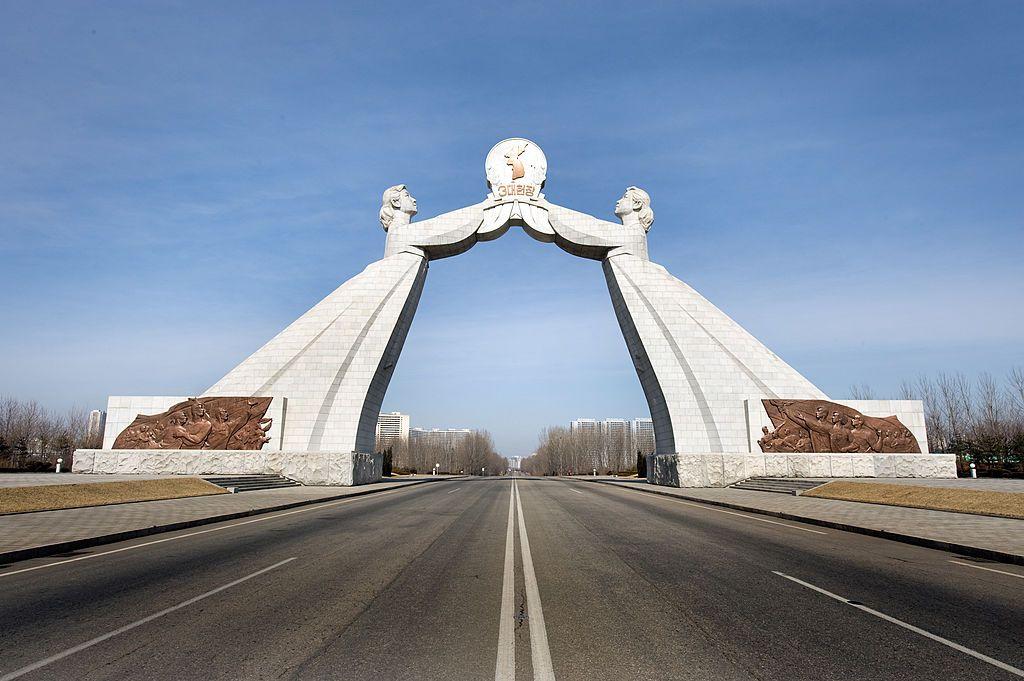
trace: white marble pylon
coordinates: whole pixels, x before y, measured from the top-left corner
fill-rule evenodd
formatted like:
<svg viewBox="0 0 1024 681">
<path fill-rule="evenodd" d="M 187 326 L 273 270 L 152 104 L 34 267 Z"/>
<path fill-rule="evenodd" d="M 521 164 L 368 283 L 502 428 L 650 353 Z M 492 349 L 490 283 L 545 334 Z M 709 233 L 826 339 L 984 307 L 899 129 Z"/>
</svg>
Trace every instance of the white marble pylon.
<svg viewBox="0 0 1024 681">
<path fill-rule="evenodd" d="M 394 185 L 383 192 L 380 222 L 387 234 L 385 256 L 342 285 L 211 387 L 203 396 L 281 396 L 288 399 L 281 450 L 374 453 L 377 417 L 422 294 L 429 261 L 454 256 L 469 249 L 478 241 L 477 232 L 484 219 L 485 202 L 422 221 L 412 222 L 418 207 L 404 185 Z"/>
<path fill-rule="evenodd" d="M 825 394 L 709 301 L 658 264 L 630 253 L 605 258 L 603 268 L 616 315 L 651 410 L 658 454 L 719 453 L 748 453 L 749 445 L 745 400 L 749 398 L 826 399 Z"/>
<path fill-rule="evenodd" d="M 403 251 L 370 264 L 361 274 L 351 278 L 263 346 L 206 391 L 203 396 L 283 396 L 289 399 L 281 449 L 296 451 L 333 451 L 373 453 L 376 421 L 385 392 L 412 321 L 422 290 L 428 266 L 425 256 Z"/>
</svg>

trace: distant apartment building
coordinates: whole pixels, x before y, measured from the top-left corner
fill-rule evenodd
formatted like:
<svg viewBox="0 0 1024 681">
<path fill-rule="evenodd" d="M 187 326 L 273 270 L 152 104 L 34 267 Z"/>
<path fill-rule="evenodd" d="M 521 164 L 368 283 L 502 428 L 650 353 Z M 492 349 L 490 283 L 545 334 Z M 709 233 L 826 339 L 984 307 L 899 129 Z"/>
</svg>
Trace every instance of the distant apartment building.
<svg viewBox="0 0 1024 681">
<path fill-rule="evenodd" d="M 594 433 L 596 434 L 601 432 L 600 422 L 594 419 L 581 418 L 583 419 L 577 419 L 570 422 L 570 430 L 572 434 L 585 433 Z"/>
<path fill-rule="evenodd" d="M 618 457 L 625 456 L 631 453 L 631 439 L 630 422 L 624 419 L 614 418 L 608 418 L 601 422 L 601 431 L 604 437 L 605 451 L 610 456 Z"/>
<path fill-rule="evenodd" d="M 460 442 L 473 432 L 469 429 L 433 429 L 413 428 L 409 430 L 410 445 L 416 447 L 435 447 L 452 452 Z"/>
<path fill-rule="evenodd" d="M 634 418 L 630 423 L 631 429 L 632 451 L 647 454 L 652 454 L 655 450 L 655 442 L 653 422 L 651 418 L 641 418 Z"/>
<path fill-rule="evenodd" d="M 89 415 L 86 434 L 89 441 L 93 441 L 97 440 L 102 441 L 104 433 L 106 418 L 106 412 L 99 410 L 92 410 Z"/>
<path fill-rule="evenodd" d="M 388 444 L 399 441 L 408 441 L 410 436 L 410 415 L 398 412 L 392 412 L 388 413 L 379 413 L 376 428 L 376 439 L 380 446 L 385 446 Z"/>
<path fill-rule="evenodd" d="M 654 431 L 652 419 L 640 417 L 630 420 L 618 418 L 607 418 L 603 420 L 584 418 L 574 420 L 570 422 L 570 431 L 574 434 L 585 434 L 592 433 L 602 436 L 607 452 L 613 454 L 632 454 L 638 451 L 645 453 L 653 453 L 655 449 Z"/>
</svg>

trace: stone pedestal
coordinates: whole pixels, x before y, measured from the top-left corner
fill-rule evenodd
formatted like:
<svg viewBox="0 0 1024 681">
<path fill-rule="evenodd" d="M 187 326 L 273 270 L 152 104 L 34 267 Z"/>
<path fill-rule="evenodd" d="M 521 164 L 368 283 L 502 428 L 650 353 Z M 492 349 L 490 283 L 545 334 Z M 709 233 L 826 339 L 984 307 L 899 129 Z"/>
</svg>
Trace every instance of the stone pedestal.
<svg viewBox="0 0 1024 681">
<path fill-rule="evenodd" d="M 654 455 L 648 457 L 648 481 L 653 484 L 680 487 L 725 487 L 750 477 L 838 478 L 842 477 L 957 478 L 955 455 L 949 454 L 841 454 L 823 453 L 801 454 L 765 454 L 761 453 L 741 454 L 707 453 L 701 454 Z"/>
<path fill-rule="evenodd" d="M 106 449 L 97 450 L 79 449 L 74 454 L 73 473 L 122 474 L 232 475 L 269 474 L 281 475 L 307 485 L 351 486 L 376 482 L 382 478 L 382 455 L 351 452 L 208 450 L 178 450 L 156 449 L 138 450 L 120 449 L 116 450 Z"/>
</svg>

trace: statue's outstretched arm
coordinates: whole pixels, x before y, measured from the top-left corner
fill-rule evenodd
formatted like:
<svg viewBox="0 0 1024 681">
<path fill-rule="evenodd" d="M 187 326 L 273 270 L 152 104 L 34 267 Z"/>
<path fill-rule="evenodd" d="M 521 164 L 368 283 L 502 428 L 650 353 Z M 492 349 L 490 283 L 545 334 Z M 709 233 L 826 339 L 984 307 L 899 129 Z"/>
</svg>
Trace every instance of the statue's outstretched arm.
<svg viewBox="0 0 1024 681">
<path fill-rule="evenodd" d="M 555 241 L 564 250 L 580 257 L 601 260 L 613 249 L 624 246 L 627 241 L 628 232 L 622 224 L 605 221 L 585 213 L 572 210 L 546 201 L 544 207 L 547 211 L 550 224 L 556 235 Z"/>
<path fill-rule="evenodd" d="M 490 204 L 484 201 L 473 205 L 422 221 L 412 221 L 394 225 L 389 229 L 385 255 L 390 255 L 405 251 L 418 252 L 425 255 L 431 260 L 452 256 L 466 251 L 477 242 L 476 234 L 484 219 L 484 209 Z"/>
<path fill-rule="evenodd" d="M 415 221 L 406 226 L 411 236 L 410 243 L 423 248 L 440 247 L 462 242 L 475 233 L 483 223 L 484 215 L 484 209 L 490 205 L 487 200 L 482 202 L 453 211 L 422 221 Z"/>
</svg>

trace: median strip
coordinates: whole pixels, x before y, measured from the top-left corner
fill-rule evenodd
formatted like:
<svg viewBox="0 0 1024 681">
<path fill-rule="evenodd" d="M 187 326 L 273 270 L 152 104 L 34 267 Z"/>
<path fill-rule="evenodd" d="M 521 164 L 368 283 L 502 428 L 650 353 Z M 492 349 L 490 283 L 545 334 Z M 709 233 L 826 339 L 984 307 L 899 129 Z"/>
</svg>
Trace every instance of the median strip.
<svg viewBox="0 0 1024 681">
<path fill-rule="evenodd" d="M 513 484 L 515 492 L 522 555 L 529 621 L 533 672 L 535 681 L 555 681 L 538 585 L 535 573 L 530 546 L 523 513 L 523 508 L 517 483 L 514 479 Z"/>
</svg>

